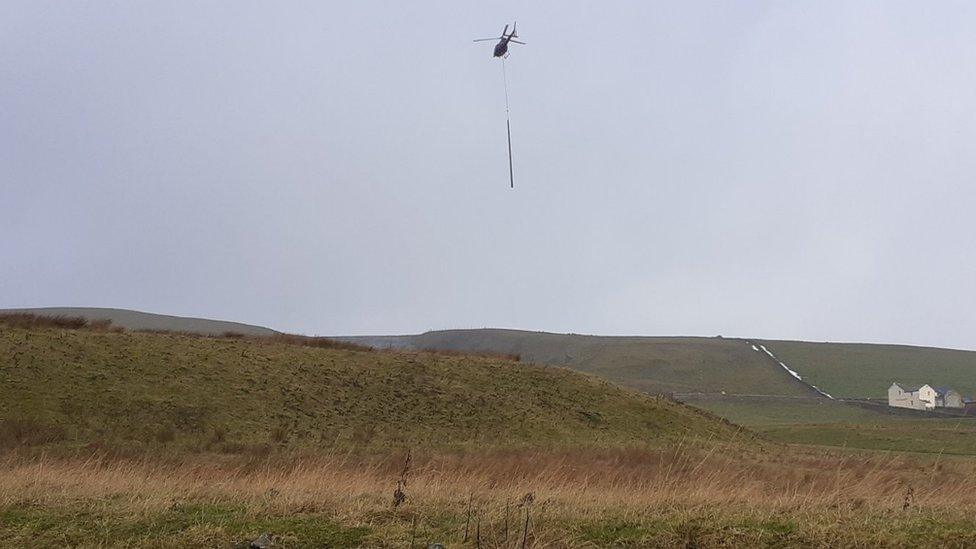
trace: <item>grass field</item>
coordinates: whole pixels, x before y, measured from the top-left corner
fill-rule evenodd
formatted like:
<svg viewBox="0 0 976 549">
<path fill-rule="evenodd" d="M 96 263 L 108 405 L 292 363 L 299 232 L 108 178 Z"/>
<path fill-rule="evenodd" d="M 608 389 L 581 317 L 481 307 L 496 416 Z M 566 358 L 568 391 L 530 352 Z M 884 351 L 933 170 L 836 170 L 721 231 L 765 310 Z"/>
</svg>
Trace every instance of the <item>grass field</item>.
<svg viewBox="0 0 976 549">
<path fill-rule="evenodd" d="M 0 468 L 0 533 L 7 545 L 41 547 L 76 545 L 107 547 L 242 546 L 265 531 L 275 536 L 278 547 L 425 547 L 430 541 L 465 547 L 522 547 L 562 547 L 732 546 L 769 547 L 964 547 L 976 542 L 976 469 L 972 460 L 829 454 L 785 449 L 763 453 L 751 452 L 734 442 L 706 451 L 679 445 L 670 450 L 615 449 L 597 450 L 486 450 L 470 453 L 417 454 L 408 464 L 404 453 L 381 456 L 320 455 L 313 457 L 273 456 L 259 460 L 208 456 L 170 461 L 150 459 L 60 459 L 7 455 Z M 398 506 L 393 503 L 397 485 L 406 497 Z M 934 480 L 940 489 L 928 490 Z"/>
<path fill-rule="evenodd" d="M 813 424 L 782 426 L 768 426 L 755 429 L 767 439 L 786 443 L 833 446 L 853 448 L 952 455 L 976 455 L 976 418 L 932 419 L 898 419 L 891 418 L 882 421 L 842 422 L 827 424 Z"/>
<path fill-rule="evenodd" d="M 56 327 L 0 324 L 0 538 L 11 547 L 243 547 L 266 531 L 279 547 L 424 547 L 432 541 L 456 547 L 907 547 L 966 547 L 976 543 L 976 458 L 976 423 L 968 419 L 902 419 L 822 399 L 710 396 L 694 403 L 750 426 L 764 438 L 684 404 L 642 395 L 579 372 L 493 357 L 411 351 L 375 351 L 296 337 L 204 337 L 173 334 L 116 332 L 106 325 L 84 327 L 67 322 Z M 685 342 L 654 341 L 659 356 L 715 360 L 726 344 L 758 357 L 746 344 L 715 339 L 688 350 Z M 623 365 L 639 355 L 617 355 Z"/>
<path fill-rule="evenodd" d="M 717 338 L 608 337 L 509 330 L 484 329 L 430 332 L 416 336 L 348 338 L 377 346 L 393 346 L 417 349 L 427 348 L 499 352 L 517 354 L 529 361 L 563 366 L 598 375 L 634 389 L 650 393 L 673 392 L 698 392 L 809 396 L 810 392 L 760 354 L 755 352 L 741 340 Z"/>
<path fill-rule="evenodd" d="M 767 440 L 791 444 L 828 446 L 897 452 L 913 452 L 937 454 L 976 455 L 976 418 L 907 417 L 882 413 L 851 404 L 823 399 L 754 398 L 710 396 L 688 401 L 691 405 L 707 410 L 754 431 Z"/>
<path fill-rule="evenodd" d="M 826 399 L 808 398 L 770 398 L 719 397 L 711 396 L 703 399 L 685 400 L 689 404 L 712 412 L 737 424 L 759 430 L 773 426 L 812 424 L 881 422 L 886 421 L 887 417 L 879 413 L 852 405 Z"/>
<path fill-rule="evenodd" d="M 969 397 L 976 395 L 976 352 L 934 348 L 888 345 L 823 343 L 780 341 L 766 341 L 765 345 L 778 357 L 803 376 L 804 380 L 814 384 L 836 397 L 871 398 L 887 398 L 887 388 L 894 382 L 915 385 L 949 386 Z"/>
</svg>

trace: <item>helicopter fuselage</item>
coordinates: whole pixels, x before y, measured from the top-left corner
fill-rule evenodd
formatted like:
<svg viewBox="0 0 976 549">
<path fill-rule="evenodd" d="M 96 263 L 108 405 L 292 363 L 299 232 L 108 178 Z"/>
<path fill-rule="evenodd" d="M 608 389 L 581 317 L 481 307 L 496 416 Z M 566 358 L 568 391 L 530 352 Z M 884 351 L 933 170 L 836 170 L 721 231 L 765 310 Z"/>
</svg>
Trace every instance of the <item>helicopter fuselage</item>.
<svg viewBox="0 0 976 549">
<path fill-rule="evenodd" d="M 494 49 L 494 57 L 502 57 L 507 53 L 508 49 L 508 39 L 504 39 L 497 44 Z"/>
</svg>

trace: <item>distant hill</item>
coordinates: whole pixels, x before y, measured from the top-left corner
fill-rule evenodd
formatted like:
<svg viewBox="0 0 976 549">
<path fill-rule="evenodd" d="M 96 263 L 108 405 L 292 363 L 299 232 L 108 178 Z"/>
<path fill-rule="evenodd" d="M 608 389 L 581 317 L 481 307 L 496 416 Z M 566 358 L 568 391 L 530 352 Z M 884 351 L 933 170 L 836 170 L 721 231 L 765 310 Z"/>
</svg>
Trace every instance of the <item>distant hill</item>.
<svg viewBox="0 0 976 549">
<path fill-rule="evenodd" d="M 811 396 L 810 390 L 795 380 L 764 353 L 754 351 L 745 340 L 695 337 L 616 337 L 489 329 L 435 331 L 417 335 L 343 338 L 372 346 L 412 349 L 428 348 L 520 354 L 525 360 L 568 367 L 595 374 L 645 392 L 720 393 L 750 395 Z M 976 352 L 934 348 L 891 345 L 754 340 L 763 345 L 810 383 L 839 398 L 885 398 L 888 386 L 894 381 L 919 385 L 925 383 L 950 386 L 968 396 L 976 394 Z"/>
<path fill-rule="evenodd" d="M 601 380 L 565 369 L 473 356 L 303 347 L 271 338 L 209 338 L 171 334 L 1 327 L 0 332 L 0 445 L 27 441 L 73 445 L 96 444 L 126 447 L 167 447 L 229 451 L 256 445 L 310 448 L 644 444 L 690 436 L 732 438 L 735 428 L 692 407 L 631 392 Z"/>
<path fill-rule="evenodd" d="M 438 349 L 518 354 L 526 361 L 563 366 L 598 375 L 632 388 L 649 393 L 690 393 L 697 392 L 774 395 L 811 396 L 811 391 L 788 375 L 766 356 L 755 351 L 742 340 L 698 337 L 622 337 L 581 335 L 494 329 L 436 331 L 410 336 L 383 336 L 339 338 L 380 348 L 388 347 L 403 349 Z"/>
<path fill-rule="evenodd" d="M 108 319 L 115 325 L 130 330 L 157 330 L 192 333 L 204 335 L 218 335 L 228 332 L 232 332 L 248 335 L 273 335 L 275 331 L 264 327 L 234 322 L 157 314 L 124 309 L 102 308 L 62 307 L 58 308 L 0 309 L 0 314 L 12 312 L 25 312 L 43 316 L 57 316 L 82 317 L 88 320 Z"/>
<path fill-rule="evenodd" d="M 807 380 L 836 397 L 871 398 L 887 398 L 887 388 L 894 382 L 915 385 L 949 386 L 969 397 L 976 395 L 976 352 L 938 348 L 895 345 L 844 343 L 821 343 L 786 341 L 769 341 L 764 343 L 777 357 L 787 363 Z"/>
</svg>

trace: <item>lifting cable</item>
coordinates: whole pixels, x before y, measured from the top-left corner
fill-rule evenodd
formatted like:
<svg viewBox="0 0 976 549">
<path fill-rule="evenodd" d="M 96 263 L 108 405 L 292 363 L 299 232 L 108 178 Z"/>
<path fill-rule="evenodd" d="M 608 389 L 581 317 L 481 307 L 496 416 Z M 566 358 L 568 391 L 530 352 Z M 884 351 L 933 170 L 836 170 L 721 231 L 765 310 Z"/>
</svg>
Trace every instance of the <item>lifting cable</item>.
<svg viewBox="0 0 976 549">
<path fill-rule="evenodd" d="M 505 66 L 505 59 L 503 56 L 500 61 L 502 61 L 503 77 L 505 92 L 506 121 L 508 144 L 508 153 L 510 173 L 510 187 L 514 188 L 513 163 L 512 158 L 511 134 L 510 127 L 510 118 L 509 99 L 507 81 L 507 76 Z"/>
</svg>

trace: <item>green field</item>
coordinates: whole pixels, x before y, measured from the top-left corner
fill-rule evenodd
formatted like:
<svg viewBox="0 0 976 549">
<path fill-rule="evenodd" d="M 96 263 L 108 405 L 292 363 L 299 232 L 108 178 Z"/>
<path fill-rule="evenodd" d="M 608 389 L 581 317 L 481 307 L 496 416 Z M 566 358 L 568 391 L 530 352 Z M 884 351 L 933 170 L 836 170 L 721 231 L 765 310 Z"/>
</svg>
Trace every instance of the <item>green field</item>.
<svg viewBox="0 0 976 549">
<path fill-rule="evenodd" d="M 718 398 L 713 397 L 685 401 L 691 405 L 710 411 L 735 423 L 762 431 L 767 427 L 809 424 L 823 424 L 844 422 L 857 423 L 885 421 L 888 416 L 856 406 L 826 399 L 806 398 L 799 399 L 777 398 Z"/>
<path fill-rule="evenodd" d="M 814 424 L 771 427 L 757 429 L 767 440 L 795 444 L 833 446 L 864 449 L 939 454 L 976 455 L 976 418 L 940 419 L 889 419 L 882 421 L 841 422 L 829 424 Z"/>
<path fill-rule="evenodd" d="M 689 404 L 712 412 L 750 429 L 769 441 L 798 445 L 832 446 L 856 449 L 943 454 L 976 455 L 976 418 L 907 417 L 887 414 L 853 405 L 826 399 L 811 399 L 712 397 L 690 400 Z"/>
<path fill-rule="evenodd" d="M 976 394 L 976 352 L 913 346 L 779 341 L 767 341 L 763 344 L 778 357 L 803 376 L 804 380 L 816 385 L 836 397 L 869 398 L 887 398 L 887 388 L 894 382 L 915 385 L 949 386 L 969 397 Z"/>
</svg>

